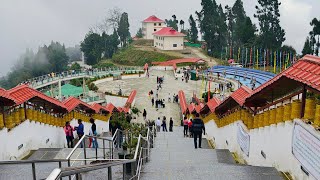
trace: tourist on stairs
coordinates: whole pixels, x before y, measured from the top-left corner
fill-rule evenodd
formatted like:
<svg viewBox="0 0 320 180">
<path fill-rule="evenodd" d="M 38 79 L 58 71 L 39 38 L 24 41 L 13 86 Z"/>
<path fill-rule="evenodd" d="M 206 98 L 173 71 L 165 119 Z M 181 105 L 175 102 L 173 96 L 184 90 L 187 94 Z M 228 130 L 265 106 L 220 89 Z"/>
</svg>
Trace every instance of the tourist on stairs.
<svg viewBox="0 0 320 180">
<path fill-rule="evenodd" d="M 173 122 L 172 117 L 170 117 L 169 128 L 169 132 L 172 132 L 173 130 Z"/>
<path fill-rule="evenodd" d="M 199 113 L 196 113 L 196 117 L 193 121 L 192 123 L 192 127 L 194 139 L 194 145 L 196 150 L 197 148 L 197 138 L 199 138 L 199 148 L 201 148 L 202 135 L 202 131 L 204 135 L 205 133 L 205 127 L 203 122 L 202 119 L 199 118 Z"/>
<path fill-rule="evenodd" d="M 82 120 L 80 119 L 78 119 L 78 125 L 79 123 L 78 127 L 75 127 L 75 129 L 77 130 L 77 134 L 79 139 L 80 142 L 80 140 L 84 134 L 84 125 L 82 124 Z M 82 142 L 80 147 L 83 148 L 83 142 Z"/>
<path fill-rule="evenodd" d="M 74 128 L 71 126 L 69 121 L 67 121 L 65 125 L 64 130 L 66 135 L 67 143 L 68 148 L 73 148 L 73 141 L 74 137 L 73 134 Z"/>
<path fill-rule="evenodd" d="M 192 120 L 191 118 L 188 122 L 189 136 L 190 138 L 193 137 L 192 124 Z"/>
<path fill-rule="evenodd" d="M 184 137 L 188 137 L 188 121 L 187 116 L 185 116 L 183 121 L 184 129 Z"/>
<path fill-rule="evenodd" d="M 91 125 L 92 124 L 91 128 L 92 134 L 92 136 L 97 136 L 96 124 L 95 123 L 93 118 L 91 118 L 90 121 Z M 92 148 L 98 148 L 98 145 L 97 138 L 93 137 L 92 140 Z"/>
</svg>

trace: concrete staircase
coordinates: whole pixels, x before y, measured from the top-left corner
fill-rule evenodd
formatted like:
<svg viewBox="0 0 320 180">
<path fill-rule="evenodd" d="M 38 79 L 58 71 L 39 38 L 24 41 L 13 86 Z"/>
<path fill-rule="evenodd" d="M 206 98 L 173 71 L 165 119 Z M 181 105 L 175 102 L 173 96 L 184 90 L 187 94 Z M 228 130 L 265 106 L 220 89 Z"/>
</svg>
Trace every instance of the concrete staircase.
<svg viewBox="0 0 320 180">
<path fill-rule="evenodd" d="M 151 152 L 151 161 L 144 166 L 141 175 L 141 179 L 145 180 L 154 179 L 152 180 L 177 179 L 206 179 L 229 180 L 235 179 L 236 180 L 247 180 L 251 179 L 268 180 L 278 180 L 282 179 L 280 175 L 276 169 L 272 167 L 260 167 L 241 165 L 236 164 L 229 150 L 221 149 L 210 149 L 206 139 L 203 139 L 202 144 L 202 148 L 195 149 L 193 143 L 193 138 L 183 138 L 183 127 L 174 127 L 174 132 L 161 132 L 157 134 L 155 145 Z"/>
</svg>

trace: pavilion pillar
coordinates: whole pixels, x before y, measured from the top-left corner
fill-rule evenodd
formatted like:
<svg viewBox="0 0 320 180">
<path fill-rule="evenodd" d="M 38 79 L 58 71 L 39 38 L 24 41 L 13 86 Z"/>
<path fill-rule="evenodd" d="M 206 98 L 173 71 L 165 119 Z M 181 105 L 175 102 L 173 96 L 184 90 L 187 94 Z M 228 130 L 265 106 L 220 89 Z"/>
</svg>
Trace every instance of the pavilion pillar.
<svg viewBox="0 0 320 180">
<path fill-rule="evenodd" d="M 26 121 L 28 119 L 27 114 L 27 110 L 26 106 L 27 106 L 25 102 L 23 104 L 24 109 L 24 113 L 25 119 Z"/>
<path fill-rule="evenodd" d="M 86 91 L 86 87 L 85 78 L 83 78 L 83 86 L 82 84 L 83 88 L 83 96 L 85 96 Z"/>
<path fill-rule="evenodd" d="M 1 111 L 3 118 L 3 124 L 5 128 L 6 126 L 5 113 L 4 108 L 4 104 L 1 102 L 0 101 L 1 107 Z"/>
<path fill-rule="evenodd" d="M 61 82 L 60 78 L 58 82 L 59 94 L 59 99 L 61 102 L 62 98 L 61 86 Z"/>
<path fill-rule="evenodd" d="M 301 103 L 302 101 L 301 105 L 300 118 L 303 118 L 304 116 L 305 110 L 306 98 L 307 88 L 306 90 L 306 85 L 303 85 L 302 97 L 301 101 L 302 99 Z"/>
</svg>

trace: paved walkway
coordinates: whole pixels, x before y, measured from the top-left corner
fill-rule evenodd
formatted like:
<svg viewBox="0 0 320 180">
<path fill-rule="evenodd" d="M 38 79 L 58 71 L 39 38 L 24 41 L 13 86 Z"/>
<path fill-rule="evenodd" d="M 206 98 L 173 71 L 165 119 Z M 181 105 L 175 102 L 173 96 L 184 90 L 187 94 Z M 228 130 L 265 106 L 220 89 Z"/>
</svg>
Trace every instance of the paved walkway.
<svg viewBox="0 0 320 180">
<path fill-rule="evenodd" d="M 180 127 L 174 127 L 174 132 L 162 132 L 157 134 L 155 146 L 151 151 L 151 160 L 146 164 L 141 173 L 141 180 L 168 180 L 166 179 L 174 180 L 179 179 L 183 180 L 206 179 L 229 180 L 257 180 L 255 179 L 264 180 L 278 180 L 282 179 L 275 168 L 267 167 L 244 166 L 235 164 L 228 150 L 220 150 L 206 149 L 207 145 L 206 140 L 203 140 L 203 149 L 195 149 L 193 146 L 193 138 L 183 138 L 183 129 Z"/>
</svg>

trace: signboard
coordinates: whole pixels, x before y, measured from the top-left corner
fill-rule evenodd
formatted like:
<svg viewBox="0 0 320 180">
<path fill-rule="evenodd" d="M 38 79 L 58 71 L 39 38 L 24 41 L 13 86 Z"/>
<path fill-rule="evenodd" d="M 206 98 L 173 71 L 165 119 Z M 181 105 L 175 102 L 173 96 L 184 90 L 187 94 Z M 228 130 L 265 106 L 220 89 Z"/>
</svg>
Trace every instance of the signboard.
<svg viewBox="0 0 320 180">
<path fill-rule="evenodd" d="M 238 123 L 237 138 L 238 143 L 242 151 L 249 157 L 250 145 L 250 136 L 244 129 L 241 124 Z"/>
<path fill-rule="evenodd" d="M 311 174 L 317 179 L 320 179 L 320 135 L 316 135 L 317 133 L 316 131 L 312 131 L 313 129 L 306 128 L 306 125 L 301 122 L 296 121 L 294 125 L 293 135 L 292 140 L 292 152 L 295 157 L 301 164 L 303 168 Z"/>
</svg>

